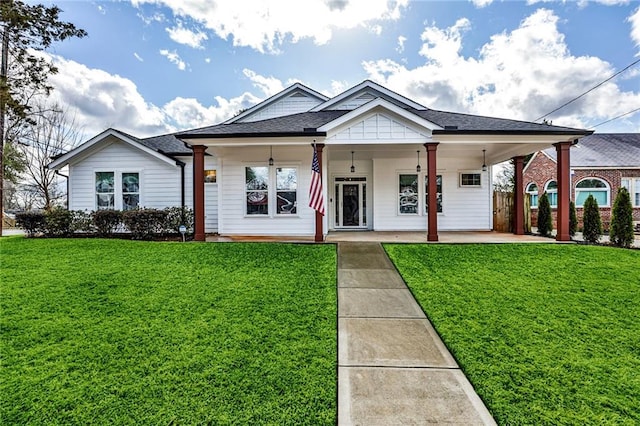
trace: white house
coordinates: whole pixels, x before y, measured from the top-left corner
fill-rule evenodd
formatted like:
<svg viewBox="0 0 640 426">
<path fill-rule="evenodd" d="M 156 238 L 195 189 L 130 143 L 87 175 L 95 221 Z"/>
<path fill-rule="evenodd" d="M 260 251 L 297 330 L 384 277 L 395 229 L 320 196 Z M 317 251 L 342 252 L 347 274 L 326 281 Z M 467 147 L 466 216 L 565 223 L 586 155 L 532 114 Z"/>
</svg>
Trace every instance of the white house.
<svg viewBox="0 0 640 426">
<path fill-rule="evenodd" d="M 121 209 L 186 205 L 194 208 L 196 217 L 196 240 L 204 240 L 206 234 L 241 235 L 314 236 L 318 242 L 330 231 L 351 230 L 426 231 L 429 239 L 436 242 L 439 230 L 492 230 L 492 196 L 491 165 L 516 158 L 516 179 L 522 179 L 522 156 L 555 145 L 561 165 L 568 158 L 570 145 L 591 131 L 519 121 L 447 112 L 430 109 L 371 81 L 364 82 L 330 99 L 301 84 L 296 84 L 221 124 L 162 136 L 140 139 L 111 128 L 51 162 L 49 168 L 69 167 L 69 208 L 74 210 Z M 309 190 L 314 149 L 320 161 L 326 214 L 322 215 L 309 207 Z M 568 167 L 558 167 L 559 186 L 566 173 L 568 182 Z M 521 233 L 522 226 L 516 221 L 516 233 Z M 559 226 L 559 240 L 565 236 Z M 521 193 L 515 203 L 521 203 Z"/>
</svg>

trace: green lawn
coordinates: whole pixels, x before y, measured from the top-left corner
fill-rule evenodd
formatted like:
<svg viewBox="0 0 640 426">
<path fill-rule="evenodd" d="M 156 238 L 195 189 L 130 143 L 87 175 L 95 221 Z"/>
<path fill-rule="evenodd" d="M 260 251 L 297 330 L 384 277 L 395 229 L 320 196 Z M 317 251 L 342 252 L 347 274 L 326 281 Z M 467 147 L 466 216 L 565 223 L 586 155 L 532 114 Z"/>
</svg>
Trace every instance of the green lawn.
<svg viewBox="0 0 640 426">
<path fill-rule="evenodd" d="M 640 251 L 580 245 L 391 245 L 384 245 L 387 251 L 432 322 L 499 424 L 640 424 Z"/>
<path fill-rule="evenodd" d="M 272 424 L 276 425 L 335 424 L 336 415 L 336 253 L 333 245 L 159 243 L 92 239 L 29 239 L 13 237 L 0 239 L 0 363 L 0 424 Z"/>
</svg>

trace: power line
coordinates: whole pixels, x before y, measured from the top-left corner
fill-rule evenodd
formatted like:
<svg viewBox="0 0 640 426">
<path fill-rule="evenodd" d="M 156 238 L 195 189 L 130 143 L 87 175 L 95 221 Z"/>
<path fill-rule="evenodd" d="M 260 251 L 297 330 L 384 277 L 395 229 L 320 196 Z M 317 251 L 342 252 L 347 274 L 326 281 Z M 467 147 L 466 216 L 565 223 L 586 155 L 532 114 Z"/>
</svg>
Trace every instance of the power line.
<svg viewBox="0 0 640 426">
<path fill-rule="evenodd" d="M 605 80 L 599 83 L 585 92 L 565 103 L 559 107 L 548 113 L 534 120 L 536 122 L 548 116 L 570 104 L 577 100 L 606 83 L 633 66 L 639 63 L 640 59 L 638 59 L 618 72 L 614 74 Z"/>
<path fill-rule="evenodd" d="M 600 123 L 591 127 L 593 128 L 597 127 L 615 120 L 634 113 L 638 111 L 640 111 L 640 108 L 637 108 L 633 110 L 617 116 Z"/>
</svg>

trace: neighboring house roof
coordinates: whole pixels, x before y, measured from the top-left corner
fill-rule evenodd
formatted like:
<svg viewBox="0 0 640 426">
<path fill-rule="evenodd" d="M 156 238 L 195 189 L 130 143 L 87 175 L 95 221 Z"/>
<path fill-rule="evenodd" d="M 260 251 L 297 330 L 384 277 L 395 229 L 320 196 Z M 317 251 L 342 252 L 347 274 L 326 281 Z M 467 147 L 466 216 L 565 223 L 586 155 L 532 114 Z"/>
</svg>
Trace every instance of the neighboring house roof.
<svg viewBox="0 0 640 426">
<path fill-rule="evenodd" d="M 623 168 L 627 167 L 634 168 L 640 167 L 640 133 L 609 133 L 597 134 L 598 133 L 582 138 L 579 142 L 570 152 L 570 162 L 572 168 Z M 554 148 L 550 148 L 542 151 L 553 160 L 557 162 L 556 152 Z"/>
</svg>

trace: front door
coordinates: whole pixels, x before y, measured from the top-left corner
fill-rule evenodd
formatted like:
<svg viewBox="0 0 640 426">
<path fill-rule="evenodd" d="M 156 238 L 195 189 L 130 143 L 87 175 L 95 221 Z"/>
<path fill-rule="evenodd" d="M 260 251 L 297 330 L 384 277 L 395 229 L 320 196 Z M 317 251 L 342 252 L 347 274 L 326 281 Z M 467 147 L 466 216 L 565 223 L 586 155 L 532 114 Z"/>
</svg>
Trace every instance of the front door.
<svg viewBox="0 0 640 426">
<path fill-rule="evenodd" d="M 338 229 L 367 229 L 366 195 L 366 178 L 335 178 L 335 227 Z"/>
</svg>

